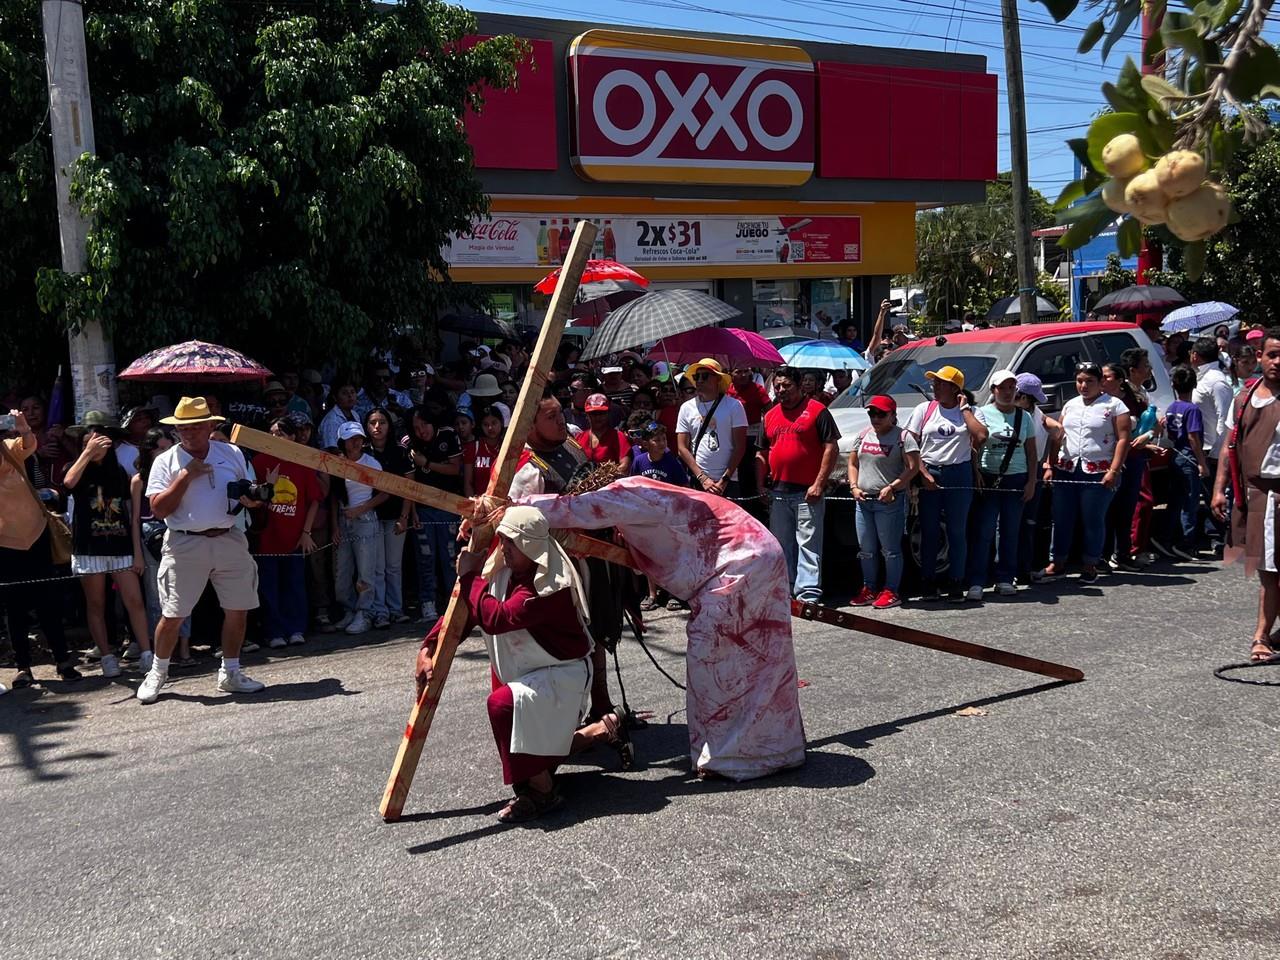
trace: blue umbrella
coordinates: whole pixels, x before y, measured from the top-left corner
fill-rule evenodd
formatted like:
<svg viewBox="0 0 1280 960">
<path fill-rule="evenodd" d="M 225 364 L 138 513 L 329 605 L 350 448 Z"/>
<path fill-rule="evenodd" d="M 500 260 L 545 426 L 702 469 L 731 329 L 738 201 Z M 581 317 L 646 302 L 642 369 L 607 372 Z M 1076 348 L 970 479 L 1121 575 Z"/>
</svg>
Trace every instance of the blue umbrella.
<svg viewBox="0 0 1280 960">
<path fill-rule="evenodd" d="M 788 365 L 804 369 L 829 370 L 864 370 L 870 366 L 869 362 L 859 353 L 850 347 L 835 341 L 814 339 L 788 344 L 779 348 L 780 353 Z"/>
<path fill-rule="evenodd" d="M 1168 314 L 1160 324 L 1161 331 L 1168 333 L 1198 330 L 1228 322 L 1239 312 L 1237 307 L 1225 303 L 1212 301 L 1192 304 L 1175 310 Z"/>
</svg>

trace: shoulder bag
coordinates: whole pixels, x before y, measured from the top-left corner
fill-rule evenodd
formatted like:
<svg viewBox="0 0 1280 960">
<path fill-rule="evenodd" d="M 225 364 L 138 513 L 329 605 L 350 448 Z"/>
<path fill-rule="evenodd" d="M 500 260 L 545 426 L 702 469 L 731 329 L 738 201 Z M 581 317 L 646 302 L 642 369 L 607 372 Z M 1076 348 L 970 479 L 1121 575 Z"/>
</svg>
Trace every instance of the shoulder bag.
<svg viewBox="0 0 1280 960">
<path fill-rule="evenodd" d="M 709 427 L 709 423 L 725 394 L 721 393 L 716 399 L 702 420 L 700 427 L 695 437 L 691 451 L 696 463 L 696 457 L 699 446 L 705 434 Z M 697 477 L 691 474 L 690 479 L 690 486 L 696 490 L 703 490 L 702 486 Z M 762 431 L 763 429 L 763 418 L 762 420 Z"/>
<path fill-rule="evenodd" d="M 50 535 L 51 558 L 54 565 L 64 565 L 71 563 L 72 551 L 72 535 L 69 527 L 62 516 L 49 509 L 39 496 L 31 482 L 24 464 L 13 455 L 6 444 L 0 443 L 0 447 L 5 457 L 22 478 L 27 489 L 38 509 L 46 517 L 46 526 Z"/>
</svg>

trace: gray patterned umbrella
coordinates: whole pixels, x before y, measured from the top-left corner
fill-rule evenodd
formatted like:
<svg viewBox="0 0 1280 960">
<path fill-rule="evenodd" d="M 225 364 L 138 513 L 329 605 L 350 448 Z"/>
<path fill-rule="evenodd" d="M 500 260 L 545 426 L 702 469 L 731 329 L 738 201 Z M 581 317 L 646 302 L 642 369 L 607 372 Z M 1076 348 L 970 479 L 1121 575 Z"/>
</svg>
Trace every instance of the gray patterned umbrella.
<svg viewBox="0 0 1280 960">
<path fill-rule="evenodd" d="M 703 292 L 681 289 L 650 292 L 615 309 L 600 326 L 580 358 L 585 361 L 639 346 L 694 329 L 710 326 L 740 315 L 741 311 Z"/>
</svg>

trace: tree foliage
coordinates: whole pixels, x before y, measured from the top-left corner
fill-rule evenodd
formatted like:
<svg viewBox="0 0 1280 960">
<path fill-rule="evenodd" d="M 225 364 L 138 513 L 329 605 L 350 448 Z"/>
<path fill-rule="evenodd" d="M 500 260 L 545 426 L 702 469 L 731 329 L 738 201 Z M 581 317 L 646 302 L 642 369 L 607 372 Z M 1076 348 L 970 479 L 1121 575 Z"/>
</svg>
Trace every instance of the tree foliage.
<svg viewBox="0 0 1280 960">
<path fill-rule="evenodd" d="M 305 3 L 240 0 L 103 0 L 87 9 L 86 36 L 98 154 L 82 157 L 74 172 L 73 195 L 91 221 L 85 274 L 65 276 L 47 250 L 37 277 L 23 266 L 10 281 L 19 289 L 36 278 L 40 306 L 72 327 L 88 318 L 104 322 L 123 356 L 192 336 L 220 340 L 268 356 L 311 354 L 350 360 L 364 354 L 368 345 L 415 327 L 455 297 L 440 250 L 451 232 L 463 230 L 487 208 L 462 125 L 466 107 L 481 105 L 478 89 L 510 85 L 522 50 L 518 40 L 498 37 L 469 47 L 461 41 L 477 29 L 469 12 L 431 0 L 408 0 L 384 7 L 365 0 L 309 0 Z M 15 133 L 1 120 L 8 175 L 20 156 L 10 145 L 37 126 L 45 98 L 37 0 L 1 0 L 8 15 L 0 23 L 0 58 L 10 46 L 24 51 L 24 88 L 11 94 L 20 114 Z M 28 192 L 26 216 L 45 238 L 54 209 L 50 185 L 35 178 L 45 197 Z M 37 140 L 42 155 L 27 162 L 48 165 L 47 131 Z"/>
<path fill-rule="evenodd" d="M 1016 263 L 1011 253 L 1016 242 L 1012 203 L 1011 173 L 1003 173 L 987 188 L 985 204 L 949 207 L 920 213 L 916 220 L 917 263 L 915 278 L 926 290 L 927 304 L 926 311 L 930 316 L 945 319 L 959 318 L 966 310 L 982 316 L 998 298 L 1016 293 L 1018 287 Z M 1052 224 L 1053 216 L 1049 203 L 1039 191 L 1031 190 L 1029 213 L 1033 230 Z"/>
<path fill-rule="evenodd" d="M 1115 81 L 1102 84 L 1102 92 L 1111 109 L 1094 120 L 1086 137 L 1067 141 L 1086 175 L 1066 187 L 1055 205 L 1061 222 L 1070 226 L 1060 245 L 1073 250 L 1091 240 L 1117 218 L 1096 193 L 1108 178 L 1101 156 L 1103 146 L 1121 134 L 1133 134 L 1149 162 L 1179 149 L 1203 154 L 1211 180 L 1221 178 L 1242 146 L 1257 141 L 1267 130 L 1247 105 L 1280 95 L 1280 55 L 1260 36 L 1274 0 L 1186 0 L 1175 9 L 1165 0 L 1146 0 L 1148 14 L 1159 26 L 1142 52 L 1142 62 L 1164 67 L 1161 74 L 1144 75 L 1132 59 L 1127 59 Z M 1088 5 L 1098 13 L 1081 38 L 1079 53 L 1088 53 L 1100 42 L 1104 62 L 1114 46 L 1141 18 L 1145 0 L 1103 0 Z M 1142 225 L 1131 217 L 1123 222 L 1116 238 L 1122 254 L 1130 255 L 1140 245 Z M 1081 0 L 1040 0 L 1059 23 L 1075 12 Z M 1196 274 L 1208 248 L 1203 241 L 1186 247 L 1187 263 Z"/>
</svg>

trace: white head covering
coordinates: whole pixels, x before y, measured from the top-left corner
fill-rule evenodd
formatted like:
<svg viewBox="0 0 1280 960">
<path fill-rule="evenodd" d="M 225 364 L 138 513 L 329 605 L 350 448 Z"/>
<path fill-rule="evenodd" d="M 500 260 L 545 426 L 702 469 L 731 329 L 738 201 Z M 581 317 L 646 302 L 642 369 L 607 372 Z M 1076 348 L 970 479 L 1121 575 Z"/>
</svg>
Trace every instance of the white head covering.
<svg viewBox="0 0 1280 960">
<path fill-rule="evenodd" d="M 584 622 L 589 622 L 587 602 L 581 581 L 572 562 L 559 543 L 551 537 L 545 516 L 533 507 L 513 506 L 507 508 L 496 527 L 496 532 L 509 538 L 520 551 L 538 565 L 533 579 L 535 592 L 541 598 L 569 587 L 573 590 L 577 609 Z M 482 575 L 490 581 L 507 569 L 500 549 L 490 555 Z"/>
</svg>

